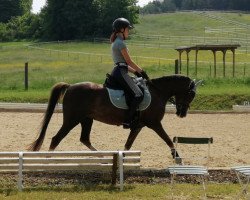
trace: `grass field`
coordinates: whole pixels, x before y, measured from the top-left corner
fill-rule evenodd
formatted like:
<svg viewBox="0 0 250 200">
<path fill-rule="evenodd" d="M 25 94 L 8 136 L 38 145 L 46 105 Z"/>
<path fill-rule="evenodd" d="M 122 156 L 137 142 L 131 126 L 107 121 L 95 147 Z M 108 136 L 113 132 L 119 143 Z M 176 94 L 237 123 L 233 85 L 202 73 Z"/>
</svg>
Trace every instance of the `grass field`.
<svg viewBox="0 0 250 200">
<path fill-rule="evenodd" d="M 18 192 L 13 189 L 0 189 L 0 199 L 22 200 L 27 199 L 31 199 L 36 200 L 45 199 L 49 200 L 50 199 L 78 200 L 83 199 L 106 199 L 113 200 L 122 199 L 126 200 L 131 199 L 141 199 L 145 200 L 158 199 L 163 199 L 168 200 L 172 199 L 171 194 L 171 188 L 169 184 L 131 184 L 126 186 L 124 191 L 120 192 L 118 188 L 115 188 L 108 185 L 90 185 L 86 186 L 74 185 L 66 185 L 58 187 L 50 187 L 46 186 L 42 187 L 30 188 L 25 189 L 24 192 Z M 207 188 L 207 195 L 208 199 L 214 199 L 218 200 L 227 199 L 234 199 L 240 189 L 239 184 L 209 184 Z M 178 184 L 174 191 L 174 195 L 175 199 L 184 200 L 193 200 L 202 199 L 202 194 L 203 196 L 201 185 L 185 184 Z"/>
<path fill-rule="evenodd" d="M 178 53 L 173 49 L 178 46 L 200 44 L 214 43 L 218 44 L 223 43 L 239 43 L 243 46 L 236 53 L 236 67 L 235 78 L 232 78 L 232 53 L 228 51 L 226 55 L 226 77 L 223 77 L 222 55 L 221 51 L 217 53 L 217 73 L 214 78 L 213 55 L 211 51 L 200 51 L 198 58 L 198 73 L 196 77 L 194 66 L 194 52 L 190 52 L 190 67 L 188 75 L 192 78 L 200 79 L 204 79 L 204 86 L 199 89 L 199 95 L 197 99 L 203 99 L 210 95 L 214 98 L 221 98 L 222 95 L 229 97 L 228 102 L 235 104 L 250 100 L 250 54 L 247 49 L 250 48 L 250 43 L 248 23 L 250 19 L 250 14 L 209 12 L 204 13 L 200 12 L 178 12 L 158 15 L 146 15 L 140 17 L 140 23 L 136 25 L 135 32 L 127 42 L 130 53 L 138 64 L 145 69 L 151 78 L 159 77 L 165 75 L 170 75 L 174 73 L 174 60 L 178 58 Z M 110 72 L 113 66 L 110 51 L 110 44 L 105 40 L 89 40 L 87 41 L 76 41 L 45 43 L 23 42 L 0 43 L 0 101 L 37 102 L 46 102 L 48 97 L 50 88 L 57 82 L 64 81 L 64 82 L 73 83 L 85 81 L 91 81 L 103 84 L 106 73 Z M 24 91 L 24 63 L 29 62 L 29 91 Z M 208 106 L 204 105 L 203 109 L 218 109 L 220 108 L 227 109 L 231 108 L 231 105 L 225 105 L 225 98 L 219 106 Z M 187 75 L 187 71 L 185 62 L 185 54 L 183 54 L 183 59 L 182 74 Z M 198 100 L 194 105 L 193 109 L 202 109 Z"/>
</svg>

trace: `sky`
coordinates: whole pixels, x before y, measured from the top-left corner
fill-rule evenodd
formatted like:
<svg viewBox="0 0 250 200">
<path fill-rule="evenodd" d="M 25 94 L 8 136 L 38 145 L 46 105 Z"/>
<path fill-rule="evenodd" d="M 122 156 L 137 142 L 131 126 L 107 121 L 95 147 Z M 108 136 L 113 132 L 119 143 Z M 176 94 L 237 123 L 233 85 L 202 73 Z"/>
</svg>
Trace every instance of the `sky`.
<svg viewBox="0 0 250 200">
<path fill-rule="evenodd" d="M 34 13 L 38 13 L 43 6 L 45 5 L 46 1 L 47 0 L 33 0 L 32 11 Z M 137 4 L 137 5 L 142 6 L 146 5 L 147 4 L 151 1 L 153 0 L 139 0 Z"/>
</svg>

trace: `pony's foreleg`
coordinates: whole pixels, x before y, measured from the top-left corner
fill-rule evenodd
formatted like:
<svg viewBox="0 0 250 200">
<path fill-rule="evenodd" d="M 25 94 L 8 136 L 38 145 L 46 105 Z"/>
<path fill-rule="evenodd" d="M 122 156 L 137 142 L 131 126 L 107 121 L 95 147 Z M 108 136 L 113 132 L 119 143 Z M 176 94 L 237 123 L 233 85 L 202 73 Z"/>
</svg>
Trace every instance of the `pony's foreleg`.
<svg viewBox="0 0 250 200">
<path fill-rule="evenodd" d="M 138 129 L 133 129 L 131 130 L 128 138 L 125 145 L 125 150 L 129 150 L 131 147 L 137 136 L 141 130 L 143 128 L 136 128 Z"/>
<path fill-rule="evenodd" d="M 148 127 L 154 130 L 167 144 L 170 148 L 171 150 L 171 154 L 174 159 L 177 159 L 175 158 L 180 156 L 179 155 L 177 151 L 175 149 L 174 145 L 172 141 L 163 128 L 161 123 L 160 122 L 149 126 Z"/>
<path fill-rule="evenodd" d="M 87 118 L 86 118 L 81 122 L 82 130 L 80 140 L 83 144 L 87 146 L 90 150 L 95 151 L 97 151 L 97 149 L 93 147 L 90 141 L 90 134 L 93 122 L 93 119 Z"/>
</svg>

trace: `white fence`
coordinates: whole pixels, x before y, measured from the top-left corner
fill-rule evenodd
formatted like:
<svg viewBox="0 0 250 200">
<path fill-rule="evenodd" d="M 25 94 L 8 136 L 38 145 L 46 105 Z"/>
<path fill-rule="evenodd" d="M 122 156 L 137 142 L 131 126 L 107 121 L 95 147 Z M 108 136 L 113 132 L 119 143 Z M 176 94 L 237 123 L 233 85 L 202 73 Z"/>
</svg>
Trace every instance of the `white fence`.
<svg viewBox="0 0 250 200">
<path fill-rule="evenodd" d="M 63 171 L 67 170 L 74 171 L 81 171 L 86 170 L 91 171 L 112 171 L 112 184 L 116 184 L 117 174 L 118 169 L 119 173 L 120 190 L 123 190 L 124 184 L 124 170 L 136 170 L 140 169 L 140 159 L 141 151 L 69 151 L 65 152 L 61 151 L 53 152 L 0 152 L 0 172 L 18 172 L 18 179 L 17 183 L 19 191 L 22 191 L 23 187 L 23 172 L 50 171 Z"/>
<path fill-rule="evenodd" d="M 46 108 L 47 108 L 47 104 L 31 103 L 8 103 L 0 102 L 0 111 L 12 111 L 29 112 L 45 112 Z M 176 110 L 175 105 L 171 104 L 167 104 L 166 107 L 166 112 L 172 112 Z M 62 104 L 57 104 L 55 110 L 55 112 L 62 112 Z"/>
</svg>

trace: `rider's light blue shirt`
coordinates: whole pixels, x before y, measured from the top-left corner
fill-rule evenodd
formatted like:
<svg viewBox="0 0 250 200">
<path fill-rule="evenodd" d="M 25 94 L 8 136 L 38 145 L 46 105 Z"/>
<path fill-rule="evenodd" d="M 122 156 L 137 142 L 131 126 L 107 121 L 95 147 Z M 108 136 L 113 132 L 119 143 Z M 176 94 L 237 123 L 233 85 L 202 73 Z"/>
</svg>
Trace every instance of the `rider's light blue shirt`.
<svg viewBox="0 0 250 200">
<path fill-rule="evenodd" d="M 123 40 L 120 36 L 117 36 L 117 37 L 113 43 L 112 42 L 111 48 L 112 52 L 112 56 L 114 63 L 118 63 L 122 62 L 124 63 L 126 62 L 121 52 L 122 49 L 127 48 L 126 45 Z"/>
</svg>

